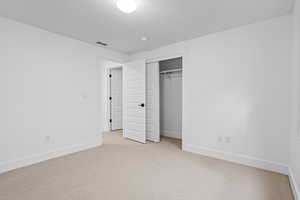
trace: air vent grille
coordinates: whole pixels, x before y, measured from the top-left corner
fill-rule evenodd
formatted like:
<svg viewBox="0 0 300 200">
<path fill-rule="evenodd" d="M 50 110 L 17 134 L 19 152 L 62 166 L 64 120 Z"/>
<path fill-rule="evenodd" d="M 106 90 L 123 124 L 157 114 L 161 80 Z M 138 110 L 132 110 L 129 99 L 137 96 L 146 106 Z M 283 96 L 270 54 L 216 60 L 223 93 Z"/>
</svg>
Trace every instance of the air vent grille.
<svg viewBox="0 0 300 200">
<path fill-rule="evenodd" d="M 99 41 L 95 43 L 103 46 L 107 46 L 107 43 L 106 43 Z"/>
</svg>

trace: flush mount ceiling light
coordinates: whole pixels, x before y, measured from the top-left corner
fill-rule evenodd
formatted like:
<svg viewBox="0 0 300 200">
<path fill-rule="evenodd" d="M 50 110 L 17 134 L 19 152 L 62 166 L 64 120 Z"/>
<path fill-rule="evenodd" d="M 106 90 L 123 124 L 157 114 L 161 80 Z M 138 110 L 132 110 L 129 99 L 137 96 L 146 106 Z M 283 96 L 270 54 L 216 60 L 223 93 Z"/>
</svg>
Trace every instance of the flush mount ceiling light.
<svg viewBox="0 0 300 200">
<path fill-rule="evenodd" d="M 127 13 L 131 13 L 136 10 L 137 6 L 135 0 L 117 0 L 117 4 L 116 2 L 118 8 L 123 12 Z"/>
</svg>

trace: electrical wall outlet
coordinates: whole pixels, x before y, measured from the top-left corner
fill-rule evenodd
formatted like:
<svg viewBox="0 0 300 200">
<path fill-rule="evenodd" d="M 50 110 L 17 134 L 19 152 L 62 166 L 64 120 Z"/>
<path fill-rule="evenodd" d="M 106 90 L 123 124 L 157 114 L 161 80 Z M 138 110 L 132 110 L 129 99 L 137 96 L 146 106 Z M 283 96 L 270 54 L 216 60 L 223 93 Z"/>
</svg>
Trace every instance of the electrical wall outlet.
<svg viewBox="0 0 300 200">
<path fill-rule="evenodd" d="M 86 92 L 82 92 L 81 94 L 81 98 L 82 100 L 86 100 L 88 97 Z"/>
<path fill-rule="evenodd" d="M 231 136 L 227 136 L 223 137 L 224 136 L 218 136 L 217 141 L 220 143 L 224 142 L 225 143 L 231 143 L 232 137 Z"/>
</svg>

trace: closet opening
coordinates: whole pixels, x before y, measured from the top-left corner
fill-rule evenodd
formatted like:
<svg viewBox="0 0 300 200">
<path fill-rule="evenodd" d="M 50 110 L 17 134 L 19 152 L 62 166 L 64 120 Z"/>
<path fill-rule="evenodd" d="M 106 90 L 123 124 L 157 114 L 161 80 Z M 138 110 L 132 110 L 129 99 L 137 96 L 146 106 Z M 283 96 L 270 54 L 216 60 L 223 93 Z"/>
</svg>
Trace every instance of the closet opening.
<svg viewBox="0 0 300 200">
<path fill-rule="evenodd" d="M 172 138 L 180 140 L 182 139 L 182 57 L 178 58 L 160 61 L 159 63 L 160 81 L 159 85 L 160 93 L 159 97 L 160 105 L 160 136 L 165 137 Z"/>
<path fill-rule="evenodd" d="M 159 62 L 160 80 L 159 88 L 160 90 L 160 136 L 165 137 L 172 138 L 180 140 L 182 139 L 182 58 L 176 58 L 172 59 L 166 60 Z"/>
<path fill-rule="evenodd" d="M 182 136 L 182 107 L 183 89 L 182 87 L 183 61 L 182 57 L 178 57 L 170 59 L 161 60 L 154 62 L 147 63 L 146 68 L 147 79 L 146 84 L 146 136 L 148 140 L 156 142 L 160 142 L 162 138 L 170 139 L 178 141 L 178 144 L 181 144 Z"/>
</svg>

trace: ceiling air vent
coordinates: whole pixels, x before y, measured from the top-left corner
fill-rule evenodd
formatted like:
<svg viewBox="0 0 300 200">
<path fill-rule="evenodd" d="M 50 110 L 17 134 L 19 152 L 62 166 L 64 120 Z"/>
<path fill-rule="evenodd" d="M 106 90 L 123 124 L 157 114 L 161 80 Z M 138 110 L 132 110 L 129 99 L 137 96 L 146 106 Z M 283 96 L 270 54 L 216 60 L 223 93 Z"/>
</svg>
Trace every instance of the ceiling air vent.
<svg viewBox="0 0 300 200">
<path fill-rule="evenodd" d="M 99 41 L 95 43 L 103 46 L 107 46 L 107 43 L 106 43 Z"/>
</svg>

